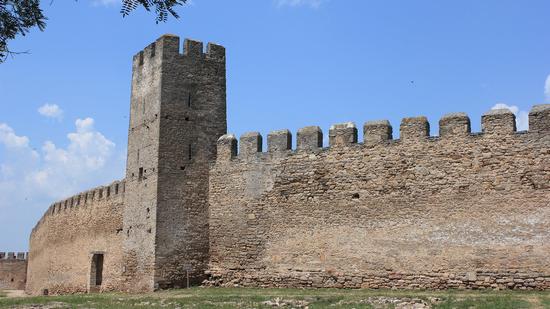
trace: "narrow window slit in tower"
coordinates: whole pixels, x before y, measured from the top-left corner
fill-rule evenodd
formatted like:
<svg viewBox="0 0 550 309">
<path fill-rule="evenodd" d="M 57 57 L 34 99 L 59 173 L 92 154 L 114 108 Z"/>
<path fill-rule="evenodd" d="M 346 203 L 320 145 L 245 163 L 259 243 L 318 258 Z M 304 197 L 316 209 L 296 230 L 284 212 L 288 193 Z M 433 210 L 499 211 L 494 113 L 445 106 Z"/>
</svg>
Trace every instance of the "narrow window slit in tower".
<svg viewBox="0 0 550 309">
<path fill-rule="evenodd" d="M 188 146 L 188 159 L 191 160 L 192 158 L 192 146 L 190 143 Z"/>
<path fill-rule="evenodd" d="M 139 169 L 138 180 L 140 181 L 144 180 L 143 179 L 144 170 L 143 167 L 140 167 Z"/>
<path fill-rule="evenodd" d="M 119 190 L 119 184 L 116 184 L 115 187 L 115 194 L 118 194 Z"/>
<path fill-rule="evenodd" d="M 188 102 L 188 107 L 191 107 L 191 94 L 189 91 L 188 96 L 188 97 L 187 104 Z"/>
</svg>

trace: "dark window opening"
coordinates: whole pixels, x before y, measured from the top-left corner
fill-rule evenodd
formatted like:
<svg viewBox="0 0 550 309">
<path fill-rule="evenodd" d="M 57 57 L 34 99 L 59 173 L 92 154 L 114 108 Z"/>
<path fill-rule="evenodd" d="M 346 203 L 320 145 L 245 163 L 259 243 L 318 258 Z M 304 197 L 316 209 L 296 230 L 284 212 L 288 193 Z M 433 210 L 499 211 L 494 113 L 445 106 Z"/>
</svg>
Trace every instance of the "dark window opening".
<svg viewBox="0 0 550 309">
<path fill-rule="evenodd" d="M 106 196 L 109 197 L 110 197 L 110 187 L 107 187 L 107 189 Z"/>
<path fill-rule="evenodd" d="M 14 278 L 11 278 L 11 282 L 14 282 Z"/>
<path fill-rule="evenodd" d="M 185 121 L 189 121 L 189 117 L 185 117 Z"/>
<path fill-rule="evenodd" d="M 192 146 L 190 143 L 188 146 L 188 159 L 191 160 L 192 158 Z"/>
<path fill-rule="evenodd" d="M 91 280 L 90 282 L 91 286 L 101 286 L 103 278 L 103 267 L 104 255 L 102 254 L 93 254 L 92 260 L 91 271 Z"/>
<path fill-rule="evenodd" d="M 191 107 L 191 94 L 189 91 L 187 100 L 188 106 L 189 107 Z"/>
<path fill-rule="evenodd" d="M 185 170 L 185 166 L 180 166 L 180 170 L 184 171 Z"/>
<path fill-rule="evenodd" d="M 139 169 L 138 180 L 141 181 L 143 180 L 144 171 L 143 167 L 140 167 Z"/>
<path fill-rule="evenodd" d="M 118 194 L 119 192 L 119 184 L 116 184 L 115 187 L 115 194 Z"/>
<path fill-rule="evenodd" d="M 354 193 L 352 196 L 353 199 L 359 199 L 360 197 L 359 193 Z"/>
</svg>

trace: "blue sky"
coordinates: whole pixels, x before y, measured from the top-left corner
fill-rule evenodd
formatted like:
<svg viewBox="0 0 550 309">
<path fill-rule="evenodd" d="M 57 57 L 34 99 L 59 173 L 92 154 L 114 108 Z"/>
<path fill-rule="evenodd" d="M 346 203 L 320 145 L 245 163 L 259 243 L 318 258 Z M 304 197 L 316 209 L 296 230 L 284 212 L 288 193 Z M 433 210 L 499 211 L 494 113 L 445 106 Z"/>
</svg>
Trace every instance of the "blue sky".
<svg viewBox="0 0 550 309">
<path fill-rule="evenodd" d="M 498 104 L 510 107 L 518 116 L 518 127 L 526 129 L 526 114 L 532 105 L 550 101 L 550 46 L 548 20 L 550 2 L 546 0 L 462 0 L 458 1 L 406 0 L 196 0 L 179 10 L 183 18 L 156 25 L 153 15 L 140 10 L 125 18 L 120 17 L 118 0 L 81 0 L 75 1 L 44 1 L 43 6 L 49 19 L 45 33 L 35 31 L 10 43 L 13 50 L 31 52 L 0 64 L 0 251 L 27 250 L 29 232 L 50 203 L 79 191 L 124 177 L 132 55 L 164 33 L 219 43 L 227 47 L 228 107 L 229 131 L 238 135 L 247 131 L 260 131 L 265 137 L 270 130 L 287 128 L 294 132 L 302 126 L 319 125 L 327 133 L 331 124 L 354 120 L 360 128 L 366 120 L 389 119 L 397 132 L 402 117 L 424 115 L 432 122 L 431 135 L 437 135 L 437 121 L 445 113 L 461 111 L 471 115 L 473 131 L 479 131 L 481 114 Z"/>
</svg>

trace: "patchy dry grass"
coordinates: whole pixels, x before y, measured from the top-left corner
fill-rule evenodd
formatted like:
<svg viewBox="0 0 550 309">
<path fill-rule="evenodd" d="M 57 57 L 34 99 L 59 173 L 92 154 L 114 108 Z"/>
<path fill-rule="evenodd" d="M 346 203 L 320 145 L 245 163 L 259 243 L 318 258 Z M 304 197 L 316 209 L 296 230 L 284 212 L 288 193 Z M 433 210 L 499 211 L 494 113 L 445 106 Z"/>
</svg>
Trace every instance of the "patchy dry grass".
<svg viewBox="0 0 550 309">
<path fill-rule="evenodd" d="M 6 297 L 6 293 L 0 290 L 0 298 L 5 297 Z"/>
<path fill-rule="evenodd" d="M 196 288 L 191 289 L 164 291 L 156 293 L 137 295 L 131 295 L 116 293 L 40 297 L 8 298 L 0 299 L 0 308 L 69 308 L 226 308 L 312 308 L 411 308 L 414 304 L 419 308 L 449 308 L 464 309 L 477 308 L 481 309 L 492 308 L 504 309 L 529 308 L 550 308 L 550 292 L 538 292 L 494 291 L 488 292 L 466 291 L 402 291 L 378 290 L 299 289 Z"/>
</svg>

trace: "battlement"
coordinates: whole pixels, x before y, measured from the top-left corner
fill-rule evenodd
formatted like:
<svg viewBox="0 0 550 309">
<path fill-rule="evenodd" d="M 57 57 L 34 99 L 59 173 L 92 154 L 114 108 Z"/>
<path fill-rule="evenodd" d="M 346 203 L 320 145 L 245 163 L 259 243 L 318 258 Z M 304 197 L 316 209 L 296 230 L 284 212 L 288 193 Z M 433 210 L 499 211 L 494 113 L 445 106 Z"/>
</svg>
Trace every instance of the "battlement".
<svg viewBox="0 0 550 309">
<path fill-rule="evenodd" d="M 0 263 L 4 261 L 26 261 L 28 258 L 28 252 L 0 252 Z"/>
<path fill-rule="evenodd" d="M 165 34 L 149 45 L 143 50 L 134 55 L 133 62 L 135 67 L 146 65 L 151 62 L 151 59 L 171 59 L 199 61 L 225 62 L 225 49 L 223 46 L 208 42 L 205 51 L 203 42 L 197 41 L 190 39 L 185 39 L 183 43 L 183 48 L 180 48 L 180 38 L 177 36 L 169 34 Z"/>
<path fill-rule="evenodd" d="M 46 217 L 55 215 L 83 207 L 86 207 L 103 201 L 108 202 L 114 199 L 123 197 L 125 192 L 125 179 L 119 181 L 115 181 L 108 185 L 104 186 L 100 186 L 74 195 L 63 200 L 52 203 L 33 229 L 35 229 L 44 221 Z"/>
<path fill-rule="evenodd" d="M 409 117 L 402 120 L 400 126 L 400 139 L 393 139 L 393 129 L 388 120 L 366 122 L 363 127 L 364 136 L 362 145 L 369 147 L 379 144 L 417 142 L 421 141 L 465 138 L 473 136 L 505 136 L 517 133 L 515 122 L 515 115 L 507 109 L 490 110 L 481 116 L 482 133 L 472 133 L 470 118 L 464 113 L 453 113 L 445 115 L 439 120 L 439 136 L 430 136 L 430 125 L 426 117 Z M 218 162 L 228 161 L 234 158 L 248 158 L 262 152 L 262 135 L 257 132 L 250 132 L 242 135 L 238 144 L 236 137 L 231 134 L 223 135 L 218 141 Z M 356 126 L 353 122 L 331 125 L 329 132 L 329 145 L 327 149 L 358 145 L 358 131 Z M 298 130 L 296 141 L 297 146 L 294 152 L 313 151 L 323 151 L 323 133 L 321 128 L 317 126 L 308 126 Z M 550 104 L 534 105 L 529 114 L 529 131 L 520 133 L 537 134 L 550 134 Z M 268 136 L 268 153 L 292 153 L 292 133 L 287 129 L 270 132 Z"/>
</svg>

